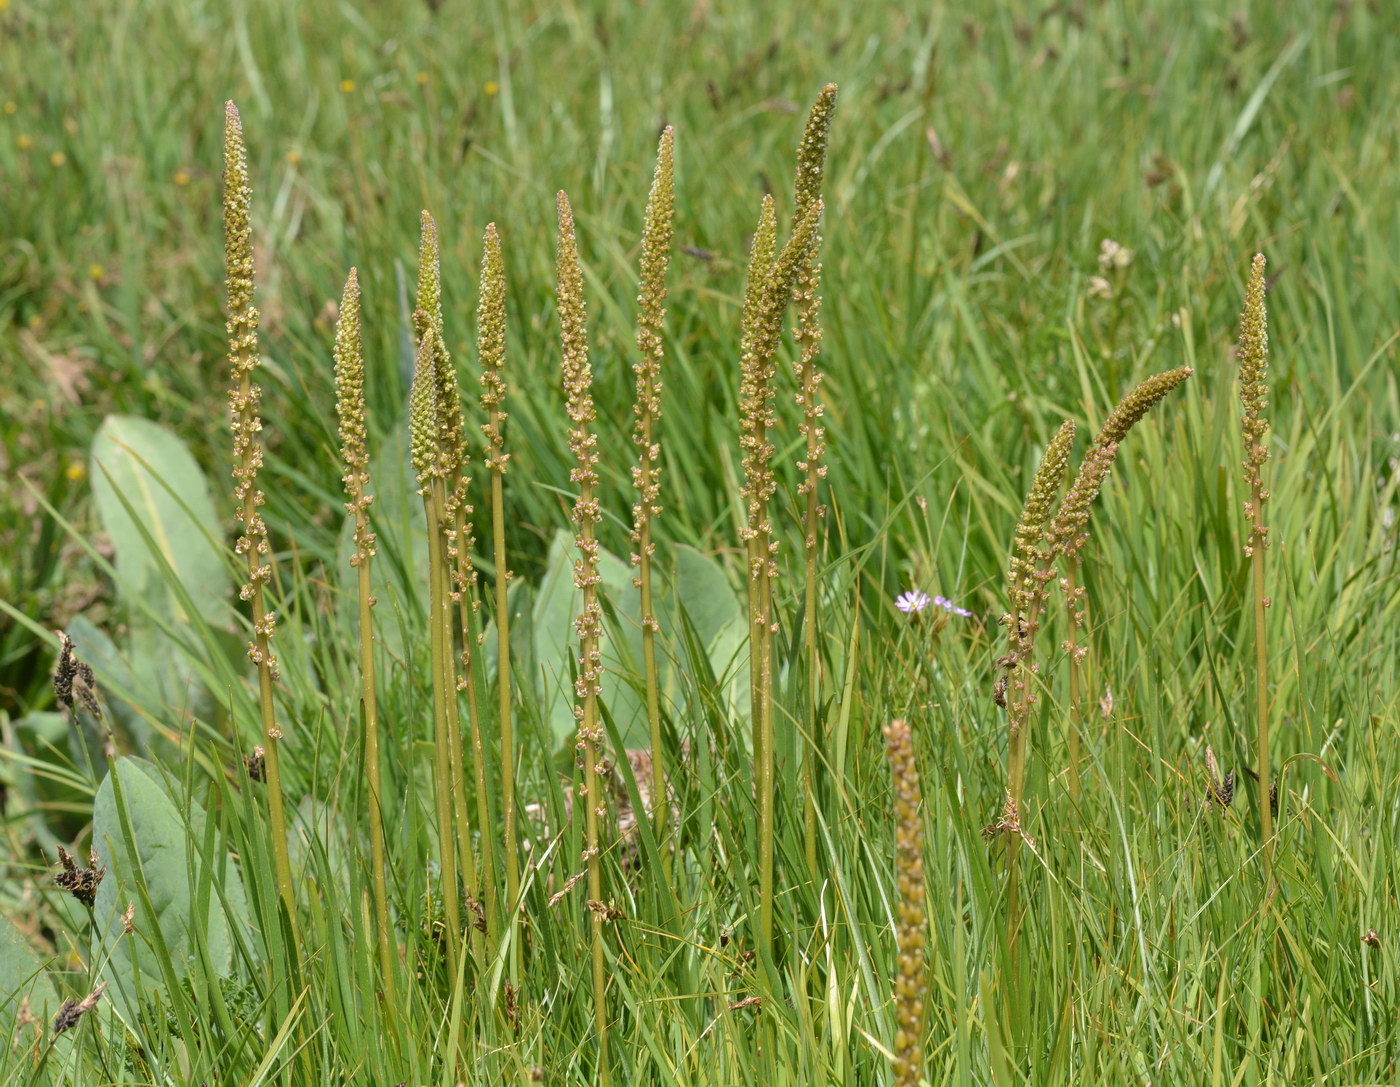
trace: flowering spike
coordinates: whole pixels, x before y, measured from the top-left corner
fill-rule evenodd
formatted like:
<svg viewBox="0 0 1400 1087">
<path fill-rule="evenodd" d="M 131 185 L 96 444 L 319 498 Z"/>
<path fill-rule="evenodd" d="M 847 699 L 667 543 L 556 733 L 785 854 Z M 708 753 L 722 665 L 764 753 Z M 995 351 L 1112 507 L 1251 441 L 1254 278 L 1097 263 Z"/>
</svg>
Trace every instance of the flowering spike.
<svg viewBox="0 0 1400 1087">
<path fill-rule="evenodd" d="M 653 181 L 645 215 L 640 266 L 637 335 L 638 360 L 634 368 L 636 380 L 634 443 L 638 450 L 639 464 L 631 470 L 638 498 L 633 507 L 633 543 L 640 549 L 633 562 L 640 565 L 643 551 L 651 545 L 641 539 L 653 515 L 659 513 L 659 448 L 652 430 L 661 417 L 661 363 L 663 355 L 662 333 L 667 293 L 666 278 L 673 232 L 674 198 L 673 167 L 673 131 L 669 125 L 662 131 Z"/>
<path fill-rule="evenodd" d="M 803 137 L 797 148 L 797 168 L 795 184 L 795 204 L 791 228 L 796 228 L 813 203 L 821 198 L 825 163 L 829 134 L 835 110 L 838 89 L 836 83 L 828 83 L 823 89 L 810 111 Z"/>
<path fill-rule="evenodd" d="M 1118 445 L 1111 443 L 1106 445 L 1094 444 L 1086 453 L 1079 470 L 1047 532 L 1050 550 L 1069 560 L 1076 560 L 1087 538 L 1086 529 L 1092 504 L 1099 493 L 1118 451 Z M 1041 576 L 1048 578 L 1050 565 L 1047 561 Z"/>
<path fill-rule="evenodd" d="M 771 268 L 776 245 L 776 222 L 774 202 L 771 195 L 765 195 L 762 202 L 760 220 L 753 236 L 747 273 L 745 296 L 741 320 L 741 333 L 744 344 L 742 349 L 746 355 L 749 350 L 749 340 L 756 330 L 763 293 Z"/>
<path fill-rule="evenodd" d="M 1029 492 L 1014 536 L 1009 585 L 1011 612 L 1025 624 L 1034 623 L 1034 587 L 1036 583 L 1036 572 L 1046 565 L 1045 534 L 1051 516 L 1052 504 L 1060 491 L 1068 464 L 1075 428 L 1073 421 L 1065 421 L 1047 445 Z M 1017 633 L 1013 628 L 1012 637 L 1016 641 Z"/>
<path fill-rule="evenodd" d="M 425 493 L 435 472 L 437 443 L 436 424 L 438 412 L 438 388 L 435 379 L 434 351 L 435 337 L 425 334 L 419 338 L 409 396 L 409 415 L 411 460 L 420 488 L 420 493 Z M 414 327 L 424 327 L 426 319 L 421 311 L 415 311 L 413 317 Z"/>
<path fill-rule="evenodd" d="M 505 473 L 509 457 L 504 451 L 502 425 L 507 417 L 503 409 L 507 390 L 503 375 L 505 360 L 506 326 L 506 290 L 502 252 L 498 233 L 494 223 L 486 226 L 480 276 L 477 346 L 481 369 L 480 380 L 481 388 L 480 403 L 488 421 L 481 426 L 487 442 L 485 463 L 488 468 L 499 473 Z"/>
<path fill-rule="evenodd" d="M 417 285 L 413 323 L 416 341 L 421 343 L 430 328 L 440 331 L 442 326 L 439 239 L 435 222 L 429 211 L 423 210 L 420 217 L 420 243 Z"/>
<path fill-rule="evenodd" d="M 1192 367 L 1185 366 L 1149 377 L 1128 393 L 1113 410 L 1105 421 L 1095 439 L 1095 444 L 1101 446 L 1121 443 L 1133 426 L 1143 418 L 1150 409 L 1175 387 L 1192 375 Z"/>
<path fill-rule="evenodd" d="M 1257 253 L 1252 263 L 1240 325 L 1237 353 L 1239 365 L 1239 394 L 1243 409 L 1242 433 L 1245 450 L 1244 479 L 1252 495 L 1246 507 L 1251 529 L 1245 548 L 1268 547 L 1267 530 L 1263 523 L 1262 508 L 1269 496 L 1263 485 L 1261 470 L 1269 455 L 1264 440 L 1269 425 L 1263 414 L 1267 408 L 1268 348 L 1267 318 L 1265 300 L 1265 257 Z"/>
<path fill-rule="evenodd" d="M 349 498 L 346 509 L 355 519 L 356 564 L 375 552 L 375 536 L 368 529 L 367 512 L 374 498 L 364 493 L 369 481 L 369 463 L 366 445 L 364 386 L 364 366 L 362 353 L 360 315 L 360 291 L 356 269 L 352 267 L 347 278 L 337 320 L 333 353 L 337 396 L 336 404 L 343 461 L 346 469 L 343 481 Z"/>
</svg>

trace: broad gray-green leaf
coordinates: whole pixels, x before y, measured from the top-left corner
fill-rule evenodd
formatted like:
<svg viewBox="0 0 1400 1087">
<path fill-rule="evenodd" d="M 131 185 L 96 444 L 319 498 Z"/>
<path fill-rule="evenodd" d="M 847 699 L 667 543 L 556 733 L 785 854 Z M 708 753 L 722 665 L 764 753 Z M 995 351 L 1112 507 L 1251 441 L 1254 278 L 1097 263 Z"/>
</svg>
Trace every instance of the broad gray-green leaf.
<svg viewBox="0 0 1400 1087">
<path fill-rule="evenodd" d="M 201 618 L 219 624 L 228 618 L 232 580 L 219 552 L 220 527 L 211 501 L 207 481 L 182 441 L 159 425 L 137 417 L 114 415 L 106 417 L 94 438 L 91 449 L 93 491 L 100 519 L 115 551 L 117 571 L 122 590 L 177 621 L 187 620 L 184 604 L 168 582 L 172 574 Z"/>
<path fill-rule="evenodd" d="M 571 669 L 575 666 L 578 650 L 574 622 L 581 607 L 581 596 L 574 584 L 574 554 L 572 537 L 561 530 L 552 541 L 546 572 L 536 597 L 532 620 L 535 659 L 543 719 L 549 722 L 555 741 L 564 741 L 575 730 Z M 629 564 L 607 551 L 599 550 L 600 593 L 618 620 L 607 625 L 611 637 L 605 637 L 601 649 L 605 677 L 602 698 L 629 747 L 646 735 L 644 704 L 633 685 L 623 678 L 640 670 L 639 607 Z M 637 646 L 630 645 L 634 631 L 638 633 Z"/>
<path fill-rule="evenodd" d="M 0 914 L 0 1039 L 9 1040 L 13 1035 L 16 1015 L 22 1001 L 26 1001 L 30 1012 L 45 1022 L 56 1012 L 60 1002 L 57 991 L 46 969 L 46 964 L 9 920 Z"/>
<path fill-rule="evenodd" d="M 170 967 L 178 978 L 190 971 L 201 948 L 215 974 L 227 975 L 231 954 L 230 924 L 213 883 L 220 882 L 235 913 L 246 908 L 236 867 L 217 843 L 212 860 L 201 855 L 202 843 L 167 793 L 155 768 L 129 757 L 119 759 L 98 790 L 93 810 L 93 844 L 108 873 L 98 890 L 94 907 L 95 961 L 103 964 L 102 977 L 109 982 L 112 1005 L 128 1024 L 134 1022 L 142 992 L 163 988 L 164 981 L 156 948 L 163 940 Z M 130 903 L 136 903 L 135 932 L 125 934 L 120 916 Z M 119 812 L 113 773 L 117 780 L 131 832 L 129 838 Z M 202 821 L 203 813 L 192 807 L 191 822 Z M 150 910 L 137 888 L 143 886 Z"/>
<path fill-rule="evenodd" d="M 423 503 L 411 465 L 406 417 L 391 431 L 372 461 L 369 491 L 375 498 L 370 508 L 371 526 L 377 537 L 377 553 L 371 564 L 371 592 L 378 602 L 374 610 L 375 638 L 395 660 L 408 656 L 422 634 L 428 588 L 426 582 L 428 540 Z M 348 637 L 358 637 L 358 571 L 348 563 L 354 553 L 352 517 L 346 516 L 339 540 L 338 559 L 340 593 L 339 616 Z"/>
</svg>

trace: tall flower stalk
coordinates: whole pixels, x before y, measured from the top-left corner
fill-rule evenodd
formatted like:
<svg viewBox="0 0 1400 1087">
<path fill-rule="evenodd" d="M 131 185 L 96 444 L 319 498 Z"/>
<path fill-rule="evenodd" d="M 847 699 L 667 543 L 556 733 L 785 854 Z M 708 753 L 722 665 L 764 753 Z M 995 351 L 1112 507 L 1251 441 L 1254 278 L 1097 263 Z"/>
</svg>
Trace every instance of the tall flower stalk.
<svg viewBox="0 0 1400 1087">
<path fill-rule="evenodd" d="M 817 718 L 821 692 L 817 571 L 822 520 L 826 511 L 819 498 L 819 482 L 825 477 L 823 409 L 820 399 L 821 373 L 817 365 L 822 335 L 820 322 L 821 234 L 816 231 L 798 273 L 792 297 L 797 311 L 795 337 L 800 353 L 797 377 L 797 401 L 804 414 L 799 429 L 805 440 L 804 455 L 797 467 L 805 476 L 797 491 L 804 504 L 804 619 L 803 642 L 807 662 L 806 741 L 803 747 L 804 843 L 809 870 L 816 872 L 816 784 L 819 722 Z M 794 209 L 791 227 L 795 231 L 813 204 L 821 199 L 827 147 L 836 104 L 837 85 L 827 84 L 812 107 L 797 153 Z"/>
<path fill-rule="evenodd" d="M 1075 429 L 1073 421 L 1065 421 L 1048 443 L 1024 504 L 1013 540 L 1008 592 L 1010 611 L 1002 620 L 1008 626 L 1009 650 L 1000 662 L 1007 672 L 998 682 L 998 700 L 1008 710 L 1008 783 L 1001 816 L 986 831 L 1007 834 L 1008 942 L 1014 977 L 1020 916 L 1019 897 L 1019 865 L 1029 723 L 1036 697 L 1030 686 L 1038 667 L 1033 657 L 1034 637 L 1043 608 L 1044 582 L 1039 573 L 1051 564 L 1046 538 L 1053 504 L 1063 485 Z"/>
<path fill-rule="evenodd" d="M 774 614 L 773 585 L 777 575 L 777 544 L 769 514 L 769 504 L 776 485 L 772 468 L 773 382 L 784 319 L 801 266 L 806 259 L 824 207 L 819 199 L 812 203 L 776 259 L 772 256 L 776 242 L 775 212 L 771 196 L 766 195 L 753 245 L 743 313 L 740 403 L 746 521 L 743 533 L 748 555 L 751 672 L 760 874 L 759 946 L 766 961 L 771 961 L 773 896 L 774 798 L 773 701 L 772 695 Z"/>
<path fill-rule="evenodd" d="M 1067 627 L 1066 648 L 1069 672 L 1069 714 L 1067 736 L 1070 795 L 1077 802 L 1081 789 L 1080 756 L 1083 716 L 1083 664 L 1089 648 L 1078 640 L 1086 619 L 1084 588 L 1078 583 L 1082 549 L 1087 540 L 1087 525 L 1090 509 L 1115 458 L 1118 445 L 1153 406 L 1193 373 L 1190 367 L 1182 367 L 1148 377 L 1125 396 L 1105 420 L 1084 457 L 1074 483 L 1051 528 L 1051 550 L 1063 560 L 1062 587 L 1066 604 Z M 1044 576 L 1052 576 L 1048 566 Z"/>
<path fill-rule="evenodd" d="M 478 577 L 470 555 L 475 544 L 471 516 L 474 510 L 468 499 L 470 480 L 459 391 L 454 370 L 447 366 L 443 371 L 445 395 L 455 407 L 454 417 L 444 420 L 454 435 L 460 435 L 461 453 L 453 473 L 447 508 L 449 535 L 445 551 L 451 570 L 450 600 L 457 606 L 460 637 L 459 672 L 455 689 L 466 696 L 475 783 L 477 825 L 482 829 L 479 881 L 475 877 L 470 836 L 465 831 L 459 838 L 463 869 L 469 875 L 469 892 L 485 900 L 485 934 L 493 942 L 499 933 L 494 835 L 488 832 L 493 823 L 490 807 L 491 792 L 474 653 L 480 637 L 478 618 Z M 459 822 L 462 827 L 469 826 L 465 812 L 465 772 L 463 767 L 460 724 L 455 725 L 454 775 L 457 790 Z"/>
<path fill-rule="evenodd" d="M 458 873 L 458 836 L 468 837 L 461 783 L 452 617 L 450 605 L 451 574 L 446 545 L 450 530 L 446 480 L 454 471 L 457 458 L 446 422 L 449 412 L 441 403 L 444 391 L 437 357 L 446 350 L 441 338 L 440 279 L 437 230 L 431 216 L 425 211 L 422 216 L 418 286 L 413 322 L 417 345 L 414 372 L 410 390 L 410 442 L 412 461 L 424 503 L 429 557 L 429 636 L 431 655 L 435 755 L 433 765 L 441 879 L 449 965 L 456 970 L 462 930 Z M 468 865 L 472 862 L 469 847 L 463 850 Z"/>
<path fill-rule="evenodd" d="M 635 373 L 634 441 L 639 460 L 632 470 L 632 480 L 638 496 L 633 506 L 632 561 L 638 570 L 634 581 L 640 592 L 645 692 L 652 756 L 652 813 L 656 840 L 661 841 L 669 808 L 660 717 L 659 678 L 655 642 L 660 628 L 655 616 L 652 570 L 654 552 L 653 519 L 660 514 L 660 448 L 656 432 L 662 413 L 662 389 L 663 329 L 674 212 L 673 129 L 668 125 L 661 134 L 654 176 L 645 214 L 640 264 Z"/>
<path fill-rule="evenodd" d="M 595 1025 L 599 1046 L 599 1081 L 608 1082 L 608 1026 L 603 928 L 606 911 L 603 904 L 598 822 L 606 815 L 602 785 L 606 769 L 600 709 L 602 613 L 599 601 L 599 547 L 595 532 L 602 513 L 597 497 L 597 440 L 592 428 L 596 417 L 592 393 L 592 375 L 589 361 L 583 277 L 579 259 L 572 212 L 566 193 L 557 194 L 558 242 L 556 265 L 558 307 L 562 344 L 562 379 L 570 423 L 569 440 L 576 462 L 569 477 L 580 489 L 572 511 L 579 557 L 575 565 L 575 585 L 582 595 L 581 611 L 574 625 L 580 643 L 576 687 L 577 748 L 583 763 L 583 783 L 578 793 L 585 816 L 585 860 L 588 876 L 590 918 Z"/>
<path fill-rule="evenodd" d="M 1263 486 L 1262 469 L 1269 456 L 1265 441 L 1268 425 L 1264 413 L 1268 405 L 1268 344 L 1264 255 L 1256 254 L 1252 263 L 1240 325 L 1237 353 L 1239 365 L 1239 392 L 1242 408 L 1242 437 L 1245 454 L 1243 465 L 1244 479 L 1250 493 L 1243 509 L 1249 529 L 1244 549 L 1251 566 L 1255 652 L 1254 678 L 1256 706 L 1258 799 L 1266 881 L 1272 881 L 1274 799 L 1269 741 L 1268 656 L 1266 611 L 1271 602 L 1266 595 L 1265 552 L 1270 542 L 1262 511 L 1271 494 Z"/>
<path fill-rule="evenodd" d="M 235 548 L 238 554 L 246 557 L 247 576 L 239 597 L 250 603 L 253 638 L 246 649 L 258 670 L 260 710 L 265 752 L 266 779 L 276 883 L 289 917 L 294 916 L 295 902 L 292 887 L 280 769 L 281 730 L 276 721 L 274 682 L 277 677 L 277 659 L 271 648 L 277 616 L 265 606 L 264 587 L 271 575 L 270 552 L 265 523 L 259 510 L 265 499 L 256 482 L 263 455 L 259 441 L 261 390 L 252 378 L 260 362 L 257 334 L 259 314 L 253 304 L 254 272 L 250 214 L 251 192 L 240 116 L 233 102 L 226 102 L 224 217 L 226 262 L 227 320 L 231 385 L 229 397 L 234 458 L 235 500 L 242 531 Z"/>
<path fill-rule="evenodd" d="M 486 442 L 484 463 L 490 474 L 496 621 L 499 766 L 508 925 L 513 930 L 520 891 L 520 882 L 515 793 L 516 753 L 513 726 L 508 588 L 511 577 L 506 542 L 503 485 L 510 455 L 504 451 L 505 398 L 507 390 L 504 378 L 506 325 L 504 265 L 499 236 L 494 224 L 488 224 L 484 233 L 479 292 L 477 345 L 480 367 L 480 402 L 486 422 L 481 426 Z"/>
<path fill-rule="evenodd" d="M 377 944 L 386 1004 L 392 1007 L 396 1001 L 396 983 L 387 900 L 380 743 L 373 641 L 371 562 L 376 552 L 376 540 L 369 523 L 369 510 L 373 500 L 366 490 L 370 480 L 366 435 L 364 385 L 359 286 L 356 268 L 351 267 L 340 302 L 333 353 L 337 396 L 336 403 L 347 499 L 346 510 L 353 517 L 355 553 L 350 560 L 358 575 L 359 648 L 361 675 L 361 719 L 369 800 L 371 869 Z"/>
</svg>

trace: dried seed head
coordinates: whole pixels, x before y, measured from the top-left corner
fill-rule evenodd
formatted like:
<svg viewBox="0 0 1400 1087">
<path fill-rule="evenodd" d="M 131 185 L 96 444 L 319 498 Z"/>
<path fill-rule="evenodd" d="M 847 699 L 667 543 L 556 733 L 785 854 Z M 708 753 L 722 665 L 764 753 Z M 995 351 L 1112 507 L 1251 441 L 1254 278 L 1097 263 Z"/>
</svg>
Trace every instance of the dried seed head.
<svg viewBox="0 0 1400 1087">
<path fill-rule="evenodd" d="M 923 856 L 923 824 L 920 782 L 908 722 L 896 719 L 884 728 L 893 787 L 896 846 L 895 868 L 898 894 L 896 907 L 897 975 L 895 981 L 896 1031 L 893 1048 L 896 1087 L 918 1087 L 922 1060 L 923 1003 L 927 993 L 925 946 L 928 923 Z"/>
<path fill-rule="evenodd" d="M 355 566 L 375 553 L 375 538 L 368 525 L 368 510 L 374 498 L 364 493 L 369 481 L 369 463 L 366 441 L 364 370 L 361 341 L 360 308 L 360 292 L 356 268 L 351 268 L 343 291 L 335 332 L 334 356 L 337 400 L 336 401 L 342 457 L 346 469 L 343 479 L 348 498 L 346 509 L 355 519 L 354 535 L 356 554 L 351 561 Z"/>
<path fill-rule="evenodd" d="M 1108 416 L 1095 439 L 1095 444 L 1101 446 L 1121 443 L 1133 426 L 1143 418 L 1149 410 L 1174 388 L 1193 374 L 1192 367 L 1181 367 L 1147 378 L 1127 394 Z"/>
<path fill-rule="evenodd" d="M 1262 508 L 1270 494 L 1263 488 L 1262 468 L 1269 455 L 1264 440 L 1269 425 L 1263 414 L 1268 406 L 1268 343 L 1265 295 L 1265 257 L 1257 253 L 1252 263 L 1240 325 L 1237 353 L 1239 368 L 1239 386 L 1242 409 L 1242 435 L 1245 452 L 1244 479 L 1251 493 L 1245 507 L 1250 526 L 1246 547 L 1247 555 L 1256 547 L 1268 547 L 1267 530 L 1263 523 Z"/>
<path fill-rule="evenodd" d="M 1222 817 L 1233 801 L 1235 780 L 1235 774 L 1231 770 L 1222 776 L 1213 750 L 1210 745 L 1206 745 L 1205 756 L 1207 775 L 1207 788 L 1205 803 L 1207 807 L 1216 807 Z"/>
<path fill-rule="evenodd" d="M 484 235 L 480 279 L 477 344 L 481 369 L 480 380 L 481 389 L 480 404 L 487 421 L 481 427 L 487 442 L 485 462 L 488 469 L 500 473 L 506 472 L 509 456 L 504 452 L 503 425 L 507 417 L 503 409 L 507 390 L 504 378 L 506 331 L 506 288 L 503 259 L 499 237 L 494 223 L 487 225 Z"/>
<path fill-rule="evenodd" d="M 97 697 L 97 685 L 92 668 L 77 657 L 73 642 L 64 631 L 56 631 L 60 644 L 60 652 L 53 678 L 53 687 L 57 704 L 62 710 L 71 711 L 76 701 L 95 717 L 102 718 L 101 707 Z"/>
<path fill-rule="evenodd" d="M 55 1035 L 61 1034 L 77 1025 L 85 1014 L 95 1008 L 105 991 L 108 983 L 104 981 L 81 1000 L 69 999 L 62 1004 L 52 1024 L 52 1030 Z"/>
<path fill-rule="evenodd" d="M 90 909 L 94 906 L 96 892 L 105 875 L 105 866 L 100 866 L 96 852 L 90 852 L 89 867 L 79 868 L 73 858 L 60 846 L 58 850 L 59 860 L 63 870 L 55 875 L 54 879 L 57 886 Z"/>
<path fill-rule="evenodd" d="M 264 746 L 256 745 L 248 755 L 243 756 L 244 766 L 250 780 L 261 783 L 265 781 L 266 767 L 266 752 Z"/>
</svg>

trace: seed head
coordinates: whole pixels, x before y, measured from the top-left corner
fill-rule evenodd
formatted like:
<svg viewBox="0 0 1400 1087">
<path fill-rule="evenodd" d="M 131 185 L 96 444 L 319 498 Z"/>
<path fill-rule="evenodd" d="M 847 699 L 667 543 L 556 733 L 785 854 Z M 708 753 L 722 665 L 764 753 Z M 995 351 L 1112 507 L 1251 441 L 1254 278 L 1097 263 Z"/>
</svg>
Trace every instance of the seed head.
<svg viewBox="0 0 1400 1087">
<path fill-rule="evenodd" d="M 85 1014 L 93 1010 L 106 990 L 108 982 L 100 982 L 94 990 L 80 1000 L 70 998 L 62 1004 L 52 1024 L 52 1030 L 55 1035 L 63 1033 L 77 1025 Z"/>
<path fill-rule="evenodd" d="M 63 870 L 54 876 L 55 884 L 89 909 L 93 907 L 97 890 L 105 875 L 105 866 L 100 866 L 98 857 L 95 851 L 90 852 L 89 867 L 79 868 L 74 860 L 60 845 L 58 849 L 59 860 Z"/>
</svg>

